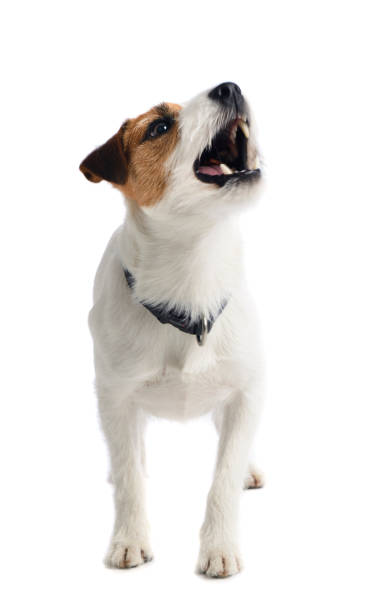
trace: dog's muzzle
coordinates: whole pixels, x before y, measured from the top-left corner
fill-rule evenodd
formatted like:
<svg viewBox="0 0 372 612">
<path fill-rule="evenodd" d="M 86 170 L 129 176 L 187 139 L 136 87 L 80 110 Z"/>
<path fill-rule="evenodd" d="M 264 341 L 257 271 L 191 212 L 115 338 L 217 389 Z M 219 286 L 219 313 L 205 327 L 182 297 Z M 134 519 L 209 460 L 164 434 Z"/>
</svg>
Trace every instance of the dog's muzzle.
<svg viewBox="0 0 372 612">
<path fill-rule="evenodd" d="M 215 88 L 209 92 L 208 97 L 215 101 L 225 108 L 229 108 L 235 111 L 236 116 L 243 116 L 245 113 L 245 103 L 244 98 L 238 85 L 234 83 L 230 82 L 226 82 L 219 85 Z"/>
<path fill-rule="evenodd" d="M 226 119 L 223 127 L 215 135 L 210 145 L 206 147 L 195 161 L 193 167 L 196 178 L 202 182 L 213 183 L 222 188 L 227 183 L 235 183 L 245 181 L 253 182 L 259 179 L 261 175 L 258 157 L 253 161 L 248 162 L 248 150 L 250 134 L 246 103 L 239 87 L 233 83 L 227 82 L 219 85 L 208 93 L 208 97 L 217 103 Z"/>
</svg>

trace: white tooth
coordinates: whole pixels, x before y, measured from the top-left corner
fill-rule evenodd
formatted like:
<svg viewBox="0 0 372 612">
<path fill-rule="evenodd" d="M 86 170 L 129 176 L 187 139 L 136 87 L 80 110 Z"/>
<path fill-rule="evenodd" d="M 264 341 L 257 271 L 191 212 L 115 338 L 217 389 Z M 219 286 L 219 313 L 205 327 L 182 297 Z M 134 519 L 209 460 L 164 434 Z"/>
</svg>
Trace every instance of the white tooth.
<svg viewBox="0 0 372 612">
<path fill-rule="evenodd" d="M 247 139 L 249 138 L 249 130 L 248 126 L 246 122 L 240 119 L 239 122 L 239 126 L 242 131 Z"/>
<path fill-rule="evenodd" d="M 259 169 L 260 165 L 259 159 L 258 155 L 256 155 L 253 165 L 252 164 L 252 169 L 255 170 Z"/>
<path fill-rule="evenodd" d="M 229 174 L 233 174 L 232 170 L 226 165 L 222 163 L 220 165 L 221 171 L 222 169 L 223 174 L 227 175 Z"/>
</svg>

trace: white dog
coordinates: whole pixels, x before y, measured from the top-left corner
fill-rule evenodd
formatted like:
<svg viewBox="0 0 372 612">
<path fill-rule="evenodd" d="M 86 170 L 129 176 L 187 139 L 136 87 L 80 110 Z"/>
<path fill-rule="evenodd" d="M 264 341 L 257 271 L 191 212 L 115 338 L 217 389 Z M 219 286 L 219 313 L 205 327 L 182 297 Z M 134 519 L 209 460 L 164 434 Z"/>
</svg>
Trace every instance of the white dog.
<svg viewBox="0 0 372 612">
<path fill-rule="evenodd" d="M 144 453 L 143 434 L 148 414 L 173 419 L 187 419 L 212 411 L 220 437 L 214 479 L 208 497 L 205 519 L 200 534 L 201 543 L 198 570 L 209 576 L 227 576 L 237 573 L 242 566 L 237 539 L 238 508 L 241 488 L 262 487 L 262 476 L 252 465 L 251 448 L 262 404 L 262 362 L 259 346 L 255 311 L 246 292 L 239 229 L 239 213 L 259 194 L 262 176 L 250 111 L 239 87 L 233 83 L 223 83 L 212 90 L 202 93 L 183 106 L 164 103 L 137 117 L 126 121 L 113 137 L 85 158 L 80 167 L 87 179 L 94 182 L 109 181 L 124 194 L 127 207 L 126 221 L 111 238 L 97 272 L 94 290 L 94 305 L 90 313 L 89 322 L 94 341 L 96 377 L 100 416 L 111 458 L 111 475 L 115 490 L 116 519 L 106 561 L 109 566 L 129 569 L 152 559 L 144 499 Z"/>
</svg>

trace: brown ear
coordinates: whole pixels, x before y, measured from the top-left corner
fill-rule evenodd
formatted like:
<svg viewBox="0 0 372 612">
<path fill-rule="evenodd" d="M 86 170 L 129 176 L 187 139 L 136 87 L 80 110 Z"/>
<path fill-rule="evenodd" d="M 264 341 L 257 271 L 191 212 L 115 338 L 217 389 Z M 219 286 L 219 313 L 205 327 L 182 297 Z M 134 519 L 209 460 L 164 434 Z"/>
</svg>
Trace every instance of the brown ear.
<svg viewBox="0 0 372 612">
<path fill-rule="evenodd" d="M 80 165 L 79 168 L 88 180 L 97 183 L 103 180 L 118 184 L 125 184 L 127 173 L 127 162 L 124 149 L 123 136 L 123 127 L 119 131 L 104 144 L 96 149 L 85 158 Z"/>
</svg>

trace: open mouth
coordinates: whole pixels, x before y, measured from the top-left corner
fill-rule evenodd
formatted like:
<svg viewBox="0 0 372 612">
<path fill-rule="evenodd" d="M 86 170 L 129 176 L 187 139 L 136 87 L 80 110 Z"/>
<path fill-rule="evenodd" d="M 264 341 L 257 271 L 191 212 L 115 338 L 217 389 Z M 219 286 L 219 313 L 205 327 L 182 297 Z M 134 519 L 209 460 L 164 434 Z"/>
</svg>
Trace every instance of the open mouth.
<svg viewBox="0 0 372 612">
<path fill-rule="evenodd" d="M 200 157 L 194 163 L 194 173 L 199 180 L 209 183 L 213 183 L 221 187 L 231 180 L 234 182 L 244 180 L 244 181 L 257 179 L 260 175 L 259 163 L 257 157 L 251 168 L 248 165 L 247 153 L 249 134 L 249 129 L 247 121 L 239 117 L 237 117 L 216 134 L 210 146 L 204 149 Z"/>
</svg>

